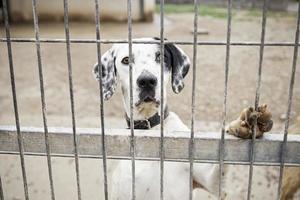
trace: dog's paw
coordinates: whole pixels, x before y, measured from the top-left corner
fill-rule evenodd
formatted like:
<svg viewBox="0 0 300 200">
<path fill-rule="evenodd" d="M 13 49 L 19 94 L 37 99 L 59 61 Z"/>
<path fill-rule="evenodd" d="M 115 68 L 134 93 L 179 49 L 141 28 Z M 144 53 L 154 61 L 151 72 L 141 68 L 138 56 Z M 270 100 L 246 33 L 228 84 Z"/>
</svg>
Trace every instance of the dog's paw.
<svg viewBox="0 0 300 200">
<path fill-rule="evenodd" d="M 253 137 L 254 132 L 255 132 L 256 139 L 257 138 L 262 137 L 265 131 L 266 132 L 267 132 L 271 130 L 273 126 L 273 122 L 271 119 L 272 115 L 270 111 L 267 108 L 267 104 L 262 104 L 264 105 L 259 106 L 257 111 L 254 110 L 253 107 L 250 107 L 243 109 L 238 119 L 235 120 L 229 123 L 229 124 L 226 128 L 226 133 L 233 135 L 237 137 L 245 139 L 249 139 Z M 257 119 L 257 122 L 256 131 L 254 131 L 254 127 L 256 121 Z"/>
<path fill-rule="evenodd" d="M 254 108 L 253 107 L 249 107 L 244 109 L 243 109 L 240 114 L 239 118 L 240 120 L 248 122 L 247 121 L 247 120 L 251 114 L 252 113 L 254 112 Z"/>
<path fill-rule="evenodd" d="M 263 132 L 267 132 L 271 130 L 273 126 L 273 120 L 269 120 L 268 122 L 262 123 L 258 123 L 259 130 Z"/>
<path fill-rule="evenodd" d="M 247 120 L 247 123 L 250 128 L 254 127 L 255 121 L 256 120 L 258 119 L 258 113 L 255 111 L 251 111 L 253 112 L 250 112 L 246 120 Z"/>
<path fill-rule="evenodd" d="M 239 128 L 236 135 L 234 136 L 236 136 L 243 139 L 247 139 L 251 138 L 253 133 L 252 132 L 251 128 L 247 126 L 245 127 L 246 126 L 243 126 L 239 127 Z"/>
<path fill-rule="evenodd" d="M 247 123 L 244 121 L 242 121 L 241 124 L 241 126 L 247 126 Z"/>
<path fill-rule="evenodd" d="M 257 125 L 260 132 L 262 132 L 262 134 L 271 130 L 273 126 L 272 114 L 268 109 L 267 104 L 262 104 L 262 105 L 258 107 L 258 114 Z"/>
<path fill-rule="evenodd" d="M 230 123 L 225 129 L 226 133 L 233 135 L 240 138 L 249 138 L 252 134 L 252 132 L 250 128 L 245 121 L 243 121 L 239 119 L 238 119 L 231 122 Z"/>
</svg>

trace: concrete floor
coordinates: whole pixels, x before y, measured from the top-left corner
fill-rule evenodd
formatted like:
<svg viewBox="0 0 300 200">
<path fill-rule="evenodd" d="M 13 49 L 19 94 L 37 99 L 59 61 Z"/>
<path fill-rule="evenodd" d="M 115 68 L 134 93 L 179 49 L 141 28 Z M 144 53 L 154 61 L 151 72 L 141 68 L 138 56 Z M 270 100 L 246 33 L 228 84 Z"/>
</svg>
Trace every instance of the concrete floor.
<svg viewBox="0 0 300 200">
<path fill-rule="evenodd" d="M 74 159 L 70 158 L 52 158 L 53 172 L 53 176 L 55 188 L 56 199 L 67 200 L 72 200 L 77 199 L 77 190 L 75 172 L 75 166 Z M 50 200 L 50 190 L 47 167 L 47 162 L 45 157 L 40 157 L 26 156 L 25 160 L 26 165 L 30 199 L 37 200 Z M 80 159 L 80 175 L 82 199 L 92 200 L 93 199 L 104 199 L 103 186 L 103 177 L 102 160 L 92 159 Z M 1 161 L 5 161 L 0 163 L 0 170 L 3 183 L 4 193 L 5 199 L 10 200 L 19 200 L 24 199 L 24 195 L 22 181 L 22 176 L 20 166 L 19 156 L 5 155 L 0 156 Z M 252 199 L 264 199 L 269 200 L 276 199 L 279 167 L 254 167 L 252 193 Z M 227 176 L 228 183 L 225 187 L 225 190 L 228 194 L 226 199 L 246 199 L 247 193 L 248 173 L 250 169 L 246 166 L 230 166 Z M 197 199 L 218 199 L 203 190 L 197 190 Z M 108 161 L 108 179 L 115 165 L 115 161 Z M 299 191 L 297 195 L 294 199 L 299 199 L 300 197 Z"/>
</svg>

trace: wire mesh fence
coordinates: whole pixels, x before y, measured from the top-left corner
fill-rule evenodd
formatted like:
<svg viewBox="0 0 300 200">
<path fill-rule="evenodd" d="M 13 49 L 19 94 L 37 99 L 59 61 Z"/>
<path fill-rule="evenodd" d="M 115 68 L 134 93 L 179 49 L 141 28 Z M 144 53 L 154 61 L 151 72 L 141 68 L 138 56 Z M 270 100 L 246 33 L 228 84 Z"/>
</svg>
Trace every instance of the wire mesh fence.
<svg viewBox="0 0 300 200">
<path fill-rule="evenodd" d="M 55 200 L 55 185 L 53 181 L 51 158 L 55 156 L 69 157 L 75 155 L 75 171 L 78 199 L 81 199 L 81 188 L 79 170 L 79 157 L 88 157 L 102 159 L 103 163 L 104 197 L 108 200 L 107 159 L 131 159 L 132 180 L 131 187 L 132 200 L 136 199 L 135 160 L 158 160 L 160 164 L 160 200 L 164 199 L 164 161 L 181 162 L 188 162 L 190 166 L 189 199 L 193 199 L 193 166 L 194 162 L 219 164 L 219 198 L 222 198 L 224 164 L 240 164 L 249 165 L 249 174 L 247 198 L 251 200 L 253 171 L 253 165 L 280 166 L 277 200 L 280 199 L 284 166 L 300 166 L 299 156 L 292 154 L 300 145 L 298 136 L 291 141 L 287 140 L 289 127 L 297 61 L 299 41 L 299 27 L 300 3 L 298 7 L 298 14 L 294 42 L 265 42 L 266 23 L 269 0 L 263 0 L 261 32 L 261 42 L 231 42 L 232 0 L 227 1 L 227 41 L 198 41 L 197 33 L 198 27 L 198 16 L 199 4 L 198 0 L 194 0 L 194 14 L 193 41 L 165 41 L 164 20 L 164 1 L 160 0 L 160 40 L 154 41 L 132 41 L 132 0 L 127 0 L 128 26 L 128 39 L 122 40 L 101 39 L 101 24 L 99 18 L 101 10 L 101 1 L 95 0 L 95 29 L 96 39 L 71 39 L 69 31 L 68 6 L 68 0 L 63 0 L 64 12 L 64 18 L 65 38 L 52 39 L 48 38 L 40 38 L 36 0 L 32 0 L 32 9 L 34 22 L 35 38 L 12 38 L 10 34 L 10 27 L 7 0 L 2 0 L 4 21 L 6 34 L 6 38 L 0 38 L 0 42 L 5 42 L 7 46 L 13 101 L 15 117 L 15 129 L 2 127 L 0 131 L 1 154 L 16 154 L 20 156 L 25 199 L 29 200 L 28 183 L 26 172 L 26 163 L 24 159 L 25 155 L 47 156 L 49 183 L 51 194 L 51 199 Z M 161 85 L 163 86 L 164 78 L 163 73 L 165 44 L 193 45 L 193 52 L 192 69 L 193 73 L 192 82 L 191 128 L 190 137 L 184 137 L 186 143 L 182 142 L 182 148 L 188 148 L 188 154 L 183 154 L 179 157 L 177 150 L 169 150 L 167 155 L 165 150 L 169 148 L 167 141 L 175 139 L 164 136 L 164 94 L 164 88 L 161 86 L 161 103 L 160 111 L 161 115 L 160 132 L 152 138 L 146 139 L 150 145 L 159 142 L 159 151 L 145 147 L 143 151 L 137 152 L 136 147 L 144 137 L 141 133 L 137 136 L 134 129 L 133 116 L 132 44 L 144 44 L 160 44 Z M 290 79 L 287 110 L 283 142 L 277 136 L 270 136 L 267 142 L 255 140 L 256 127 L 251 139 L 246 145 L 232 138 L 233 143 L 229 143 L 225 138 L 225 131 L 227 107 L 228 75 L 230 68 L 230 46 L 256 46 L 260 47 L 259 56 L 259 64 L 257 72 L 257 79 L 254 108 L 257 112 L 259 103 L 264 53 L 264 46 L 276 46 L 280 47 L 287 46 L 294 48 L 292 68 Z M 130 145 L 128 151 L 121 153 L 122 149 L 115 148 L 113 152 L 107 144 L 107 140 L 113 140 L 111 133 L 104 127 L 104 109 L 102 84 L 99 80 L 99 86 L 101 137 L 100 151 L 83 151 L 82 146 L 88 146 L 88 142 L 82 142 L 85 132 L 76 128 L 76 118 L 72 71 L 71 43 L 94 43 L 97 47 L 98 72 L 102 75 L 101 58 L 101 44 L 107 44 L 124 43 L 128 44 L 129 56 L 130 108 L 130 134 L 121 136 L 128 139 Z M 195 117 L 196 75 L 197 65 L 197 47 L 207 45 L 226 46 L 226 57 L 224 69 L 224 91 L 222 117 L 222 130 L 216 135 L 221 135 L 221 139 L 215 138 L 213 134 L 205 138 L 196 136 L 194 127 Z M 72 152 L 59 152 L 59 144 L 50 143 L 49 134 L 55 135 L 58 131 L 54 130 L 49 131 L 47 121 L 47 104 L 45 98 L 43 75 L 43 62 L 41 56 L 41 43 L 65 43 L 66 45 L 69 85 L 69 89 L 72 118 L 72 131 L 60 130 L 68 140 L 72 139 Z M 26 130 L 20 128 L 17 93 L 15 83 L 15 77 L 11 43 L 35 43 L 38 64 L 43 123 L 43 130 Z M 27 133 L 44 133 L 45 150 L 38 146 L 42 139 L 31 142 L 37 147 L 30 152 L 29 141 L 34 139 Z M 244 146 L 244 155 L 238 158 L 234 158 L 233 148 L 237 145 Z M 209 152 L 201 153 L 200 149 L 206 146 L 207 138 L 215 143 L 215 147 Z M 0 198 L 5 200 L 0 176 Z M 264 154 L 263 150 L 270 148 L 268 154 Z M 127 131 L 121 129 L 120 134 Z M 23 150 L 26 143 L 26 152 Z M 17 144 L 12 140 L 17 139 Z M 177 157 L 171 155 L 177 153 Z"/>
</svg>

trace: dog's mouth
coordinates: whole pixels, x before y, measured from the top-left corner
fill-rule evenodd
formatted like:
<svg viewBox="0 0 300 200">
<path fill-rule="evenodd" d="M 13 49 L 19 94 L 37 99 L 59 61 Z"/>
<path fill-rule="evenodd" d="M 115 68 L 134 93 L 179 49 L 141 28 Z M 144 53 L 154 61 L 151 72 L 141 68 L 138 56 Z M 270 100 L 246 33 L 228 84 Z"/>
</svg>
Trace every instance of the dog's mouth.
<svg viewBox="0 0 300 200">
<path fill-rule="evenodd" d="M 138 101 L 135 105 L 137 107 L 138 107 L 142 104 L 155 104 L 156 108 L 157 107 L 160 105 L 160 101 L 158 100 L 154 97 L 148 95 Z"/>
</svg>

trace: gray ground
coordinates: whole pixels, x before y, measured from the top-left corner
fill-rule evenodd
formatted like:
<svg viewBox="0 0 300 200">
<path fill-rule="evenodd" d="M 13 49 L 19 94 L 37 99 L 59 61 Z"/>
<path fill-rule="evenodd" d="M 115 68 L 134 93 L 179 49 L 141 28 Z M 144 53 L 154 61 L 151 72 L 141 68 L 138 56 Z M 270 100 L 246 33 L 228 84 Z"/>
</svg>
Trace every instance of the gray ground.
<svg viewBox="0 0 300 200">
<path fill-rule="evenodd" d="M 198 51 L 197 68 L 196 129 L 204 131 L 213 130 L 218 131 L 223 102 L 225 51 L 225 46 L 199 46 Z M 65 44 L 54 44 L 45 43 L 41 44 L 47 106 L 48 126 L 71 126 L 71 121 L 68 82 L 66 51 Z M 100 122 L 99 117 L 99 103 L 98 86 L 91 73 L 92 67 L 96 60 L 96 44 L 71 44 L 75 103 L 77 127 L 98 127 Z M 265 52 L 262 75 L 261 102 L 267 103 L 272 111 L 275 124 L 274 130 L 282 130 L 283 120 L 287 105 L 287 98 L 293 51 L 293 47 L 265 47 Z M 41 109 L 35 45 L 28 43 L 12 43 L 15 70 L 21 126 L 42 126 Z M 231 50 L 228 95 L 228 121 L 236 118 L 241 109 L 246 106 L 253 105 L 255 94 L 255 87 L 258 63 L 259 47 L 239 47 L 233 46 Z M 0 125 L 14 125 L 14 119 L 8 65 L 7 52 L 5 43 L 0 43 Z M 57 199 L 76 199 L 76 190 L 73 159 L 65 159 L 53 158 L 54 178 L 56 186 Z M 3 182 L 6 199 L 23 199 L 23 192 L 18 157 L 12 156 L 1 156 L 0 171 Z M 26 157 L 28 173 L 30 195 L 35 199 L 48 199 L 49 190 L 45 158 L 38 158 Z M 84 199 L 95 199 L 102 195 L 101 161 L 95 160 L 81 159 L 81 178 Z M 242 12 L 234 15 L 232 26 L 232 41 L 260 41 L 261 19 Z M 276 194 L 278 175 L 278 167 L 256 167 L 254 173 L 254 199 L 274 199 Z M 266 42 L 293 42 L 295 33 L 296 17 L 292 15 L 268 18 L 266 30 Z M 192 41 L 193 14 L 168 14 L 165 21 L 165 36 L 170 40 Z M 191 105 L 191 91 L 192 73 L 188 74 L 184 91 L 178 95 L 169 92 L 168 100 L 171 110 L 176 112 L 186 124 L 190 125 Z M 208 41 L 226 41 L 226 18 L 200 17 L 199 27 L 208 30 L 210 34 L 199 36 L 199 40 Z M 120 88 L 112 99 L 105 104 L 106 127 L 124 127 L 123 112 Z M 230 199 L 244 199 L 246 194 L 247 175 L 248 167 L 237 166 L 231 173 L 232 183 L 227 190 L 235 195 Z M 104 23 L 101 30 L 102 38 L 109 39 L 122 39 L 127 37 L 127 24 L 120 24 Z M 155 22 L 150 24 L 139 23 L 133 24 L 133 37 L 159 36 L 159 20 L 156 16 Z M 70 25 L 71 38 L 95 38 L 95 29 L 93 23 L 74 23 Z M 62 23 L 42 23 L 40 27 L 41 37 L 54 38 L 64 38 L 64 28 Z M 12 37 L 34 37 L 34 32 L 31 24 L 12 25 Z M 300 90 L 299 83 L 300 73 L 298 69 L 296 76 L 294 94 L 292 119 L 300 114 Z M 192 59 L 192 46 L 181 46 L 187 53 Z M 0 28 L 0 36 L 4 37 L 4 29 Z M 102 53 L 110 46 L 103 45 Z M 236 188 L 240 188 L 242 193 L 235 192 Z M 208 195 L 202 191 L 203 197 Z"/>
</svg>

